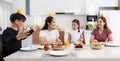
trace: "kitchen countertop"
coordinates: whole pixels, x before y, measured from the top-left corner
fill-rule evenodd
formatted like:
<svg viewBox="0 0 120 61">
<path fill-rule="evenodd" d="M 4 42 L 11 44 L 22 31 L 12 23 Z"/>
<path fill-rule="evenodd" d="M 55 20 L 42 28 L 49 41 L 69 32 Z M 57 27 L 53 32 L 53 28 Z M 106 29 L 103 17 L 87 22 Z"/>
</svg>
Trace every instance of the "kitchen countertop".
<svg viewBox="0 0 120 61">
<path fill-rule="evenodd" d="M 120 59 L 120 52 L 119 54 L 120 50 L 120 47 L 104 47 L 103 49 L 99 50 L 93 50 L 89 47 L 88 46 L 84 46 L 84 48 L 79 50 L 80 51 L 76 50 L 78 51 L 75 50 L 73 45 L 71 45 L 71 47 L 65 50 L 71 52 L 76 52 L 76 57 L 40 57 L 46 52 L 43 50 L 39 50 L 28 52 L 18 51 L 4 58 L 5 60 L 6 61 L 114 61 L 112 60 L 117 61 L 119 61 Z"/>
</svg>

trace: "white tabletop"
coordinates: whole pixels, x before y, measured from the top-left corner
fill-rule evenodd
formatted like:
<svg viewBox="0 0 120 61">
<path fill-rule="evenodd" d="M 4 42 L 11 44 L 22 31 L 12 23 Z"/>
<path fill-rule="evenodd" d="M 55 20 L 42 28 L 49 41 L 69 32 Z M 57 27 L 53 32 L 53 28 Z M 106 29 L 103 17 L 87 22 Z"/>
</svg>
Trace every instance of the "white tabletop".
<svg viewBox="0 0 120 61">
<path fill-rule="evenodd" d="M 18 51 L 4 58 L 5 60 L 6 61 L 114 61 L 112 60 L 116 61 L 120 61 L 120 47 L 104 47 L 103 49 L 99 50 L 93 50 L 89 47 L 86 47 L 86 46 L 82 49 L 76 51 L 73 46 L 71 47 L 66 49 L 66 51 L 72 52 L 76 52 L 77 53 L 77 57 L 40 57 L 45 53 L 47 53 L 43 50 L 39 50 L 39 49 L 35 51 L 28 52 Z"/>
</svg>

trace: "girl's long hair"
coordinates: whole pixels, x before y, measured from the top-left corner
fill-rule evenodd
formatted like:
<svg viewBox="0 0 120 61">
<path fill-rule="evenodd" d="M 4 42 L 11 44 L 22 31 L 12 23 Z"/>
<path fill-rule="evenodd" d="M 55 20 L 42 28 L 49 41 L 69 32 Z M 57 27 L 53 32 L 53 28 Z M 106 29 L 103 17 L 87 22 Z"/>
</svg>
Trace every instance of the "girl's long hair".
<svg viewBox="0 0 120 61">
<path fill-rule="evenodd" d="M 42 30 L 46 30 L 48 27 L 48 23 L 51 23 L 52 22 L 54 18 L 50 16 L 46 18 L 45 23 L 42 29 Z"/>
</svg>

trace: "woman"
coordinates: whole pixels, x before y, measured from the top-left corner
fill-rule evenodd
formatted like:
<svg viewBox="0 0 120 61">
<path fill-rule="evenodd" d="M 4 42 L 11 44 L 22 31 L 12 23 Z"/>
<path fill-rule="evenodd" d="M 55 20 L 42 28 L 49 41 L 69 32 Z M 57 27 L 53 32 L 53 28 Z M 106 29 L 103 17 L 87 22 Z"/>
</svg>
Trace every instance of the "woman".
<svg viewBox="0 0 120 61">
<path fill-rule="evenodd" d="M 70 42 L 74 43 L 82 41 L 80 42 L 83 42 L 85 45 L 84 33 L 81 29 L 80 31 L 80 24 L 78 19 L 74 19 L 72 22 L 72 29 L 73 29 L 70 33 L 69 31 L 70 37 Z"/>
<path fill-rule="evenodd" d="M 61 44 L 62 43 L 60 39 L 59 38 L 59 34 L 58 30 L 55 30 L 56 23 L 54 18 L 50 16 L 46 18 L 45 23 L 41 31 L 40 32 L 40 44 L 44 45 L 45 44 L 59 43 Z"/>
<path fill-rule="evenodd" d="M 96 29 L 93 30 L 91 34 L 90 42 L 98 42 L 96 41 L 101 42 L 112 42 L 113 41 L 112 34 L 111 30 L 108 28 L 106 19 L 104 18 L 106 17 L 100 17 L 97 22 L 97 26 Z"/>
</svg>

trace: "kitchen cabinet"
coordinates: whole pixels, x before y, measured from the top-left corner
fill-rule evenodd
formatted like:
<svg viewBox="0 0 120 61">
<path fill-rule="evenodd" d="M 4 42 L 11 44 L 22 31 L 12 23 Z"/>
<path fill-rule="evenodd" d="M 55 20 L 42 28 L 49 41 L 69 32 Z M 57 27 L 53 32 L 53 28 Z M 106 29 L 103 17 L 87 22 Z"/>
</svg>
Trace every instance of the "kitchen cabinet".
<svg viewBox="0 0 120 61">
<path fill-rule="evenodd" d="M 76 15 L 80 15 L 91 14 L 90 12 L 92 12 L 92 14 L 96 14 L 98 14 L 99 8 L 100 7 L 118 7 L 118 0 L 91 0 L 93 1 L 89 0 L 39 0 L 33 1 L 35 0 L 30 0 L 30 15 L 46 15 L 50 12 L 52 12 L 54 15 L 56 12 L 60 13 L 58 12 L 62 13 L 60 12 L 65 13 L 74 13 Z"/>
<path fill-rule="evenodd" d="M 118 7 L 118 0 L 91 0 L 93 1 L 89 0 L 86 0 L 86 14 L 98 14 L 100 6 L 101 7 Z"/>
<path fill-rule="evenodd" d="M 85 13 L 85 0 L 39 0 L 33 1 L 35 0 L 30 0 L 30 14 L 33 15 L 46 15 L 50 12 L 52 12 L 54 15 L 56 12 L 69 13 L 74 13 L 76 15 L 84 15 Z"/>
</svg>

